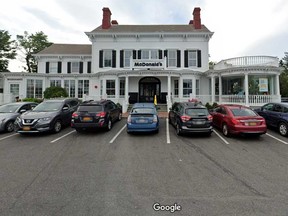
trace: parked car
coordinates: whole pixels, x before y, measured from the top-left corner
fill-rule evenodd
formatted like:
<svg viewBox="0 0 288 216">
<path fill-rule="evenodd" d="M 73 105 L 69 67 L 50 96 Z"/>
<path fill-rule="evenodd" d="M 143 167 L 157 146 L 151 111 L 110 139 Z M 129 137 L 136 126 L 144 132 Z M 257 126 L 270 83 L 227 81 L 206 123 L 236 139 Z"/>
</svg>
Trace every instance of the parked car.
<svg viewBox="0 0 288 216">
<path fill-rule="evenodd" d="M 71 127 L 76 129 L 75 130 L 79 132 L 80 132 L 87 129 L 103 128 L 107 130 L 107 131 L 111 130 L 113 123 L 122 119 L 122 111 L 121 107 L 117 106 L 113 101 L 109 100 L 101 100 L 99 101 L 87 101 L 83 103 L 78 107 L 77 111 L 73 113 L 71 123 Z"/>
<path fill-rule="evenodd" d="M 267 129 L 266 122 L 265 124 L 265 119 L 248 107 L 240 105 L 223 104 L 218 106 L 210 112 L 213 117 L 213 125 L 221 129 L 224 136 L 228 136 L 232 134 L 250 134 L 261 135 L 266 133 Z"/>
<path fill-rule="evenodd" d="M 270 126 L 278 129 L 279 133 L 283 136 L 288 136 L 288 103 L 270 103 L 266 104 L 259 109 L 255 109 L 256 112 L 260 115 L 265 118 L 267 126 Z"/>
<path fill-rule="evenodd" d="M 194 102 L 182 102 L 180 103 L 174 103 L 171 108 L 169 112 L 169 123 L 173 125 L 176 129 L 176 131 L 177 135 L 181 135 L 183 133 L 205 133 L 210 136 L 213 131 L 212 122 L 212 117 L 209 113 L 206 107 L 201 104 L 202 103 Z"/>
<path fill-rule="evenodd" d="M 21 114 L 34 108 L 39 104 L 32 102 L 17 102 L 15 103 L 11 103 L 0 106 L 0 131 L 10 132 L 14 131 L 14 123 L 17 117 L 21 115 Z"/>
<path fill-rule="evenodd" d="M 127 133 L 138 132 L 156 132 L 156 134 L 159 130 L 159 119 L 155 105 L 152 103 L 135 103 L 132 108 L 130 113 L 127 119 Z"/>
<path fill-rule="evenodd" d="M 46 100 L 41 103 L 32 110 L 23 114 L 16 119 L 15 124 L 15 128 L 18 133 L 34 133 L 47 131 L 51 131 L 57 133 L 61 131 L 62 127 L 70 124 L 71 120 L 72 114 L 78 107 L 80 103 L 79 99 L 73 98 L 61 98 L 59 99 L 52 99 Z"/>
</svg>

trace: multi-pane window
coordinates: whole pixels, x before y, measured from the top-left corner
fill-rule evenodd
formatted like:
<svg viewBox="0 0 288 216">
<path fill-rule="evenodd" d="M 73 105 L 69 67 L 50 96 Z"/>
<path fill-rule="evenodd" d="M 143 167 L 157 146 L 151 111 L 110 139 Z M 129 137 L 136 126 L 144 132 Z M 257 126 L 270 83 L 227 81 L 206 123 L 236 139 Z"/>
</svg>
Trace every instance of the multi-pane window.
<svg viewBox="0 0 288 216">
<path fill-rule="evenodd" d="M 42 98 L 43 86 L 43 82 L 44 81 L 40 80 L 27 79 L 27 89 L 26 87 L 27 91 L 26 94 L 27 98 Z"/>
<path fill-rule="evenodd" d="M 50 87 L 56 86 L 57 87 L 61 87 L 61 80 L 50 80 Z"/>
<path fill-rule="evenodd" d="M 188 53 L 188 67 L 196 67 L 197 65 L 197 51 L 195 50 L 189 50 Z"/>
<path fill-rule="evenodd" d="M 174 80 L 174 96 L 177 97 L 178 97 L 179 93 L 179 81 L 178 80 Z"/>
<path fill-rule="evenodd" d="M 66 91 L 67 92 L 69 97 L 75 97 L 75 80 L 64 80 L 64 87 Z"/>
<path fill-rule="evenodd" d="M 190 95 L 191 92 L 192 94 L 192 80 L 190 79 L 183 79 L 183 97 L 189 97 Z"/>
<path fill-rule="evenodd" d="M 125 95 L 125 80 L 124 79 L 120 79 L 120 97 L 122 97 L 122 99 Z"/>
<path fill-rule="evenodd" d="M 58 62 L 50 62 L 49 65 L 49 73 L 57 73 L 58 69 Z"/>
<path fill-rule="evenodd" d="M 132 50 L 125 50 L 124 53 L 124 67 L 130 67 L 130 59 L 132 55 Z"/>
<path fill-rule="evenodd" d="M 168 67 L 176 67 L 177 65 L 177 51 L 175 50 L 168 50 Z"/>
<path fill-rule="evenodd" d="M 103 58 L 104 63 L 104 67 L 112 67 L 112 50 L 104 50 L 104 56 L 103 54 L 104 60 Z"/>
<path fill-rule="evenodd" d="M 106 80 L 106 90 L 107 96 L 108 98 L 115 97 L 115 80 Z"/>
<path fill-rule="evenodd" d="M 141 59 L 159 59 L 159 51 L 157 50 L 141 50 Z"/>
<path fill-rule="evenodd" d="M 197 96 L 200 95 L 200 80 L 198 79 L 196 79 L 196 94 Z"/>
<path fill-rule="evenodd" d="M 89 80 L 78 80 L 78 98 L 83 98 L 83 96 L 84 94 L 89 95 Z"/>
<path fill-rule="evenodd" d="M 71 72 L 74 73 L 79 73 L 80 69 L 80 63 L 78 62 L 71 62 Z"/>
<path fill-rule="evenodd" d="M 19 84 L 10 84 L 10 93 L 16 96 L 19 96 Z"/>
</svg>

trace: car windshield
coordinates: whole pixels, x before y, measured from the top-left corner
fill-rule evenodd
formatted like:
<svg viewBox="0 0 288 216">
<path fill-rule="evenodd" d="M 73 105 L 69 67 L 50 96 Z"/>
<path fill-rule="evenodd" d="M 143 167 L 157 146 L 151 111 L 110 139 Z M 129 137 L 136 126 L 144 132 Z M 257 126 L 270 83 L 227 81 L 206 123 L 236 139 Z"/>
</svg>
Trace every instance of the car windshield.
<svg viewBox="0 0 288 216">
<path fill-rule="evenodd" d="M 231 108 L 231 110 L 234 116 L 257 116 L 257 115 L 253 110 L 245 108 Z"/>
<path fill-rule="evenodd" d="M 41 103 L 32 110 L 32 112 L 51 112 L 55 111 L 60 110 L 63 104 L 62 102 L 43 102 Z"/>
<path fill-rule="evenodd" d="M 80 107 L 79 105 L 78 111 L 81 112 L 98 112 L 102 111 L 102 106 L 100 105 L 95 105 L 91 106 L 87 105 L 81 105 Z"/>
<path fill-rule="evenodd" d="M 133 108 L 131 112 L 133 114 L 139 113 L 144 114 L 142 113 L 154 114 L 155 112 L 154 108 L 150 108 L 140 107 L 138 108 Z"/>
<path fill-rule="evenodd" d="M 0 106 L 0 113 L 12 113 L 16 112 L 16 111 L 19 107 L 19 105 L 17 104 L 8 104 Z"/>
<path fill-rule="evenodd" d="M 189 108 L 185 110 L 185 114 L 189 116 L 204 116 L 208 115 L 208 110 L 204 108 Z"/>
</svg>

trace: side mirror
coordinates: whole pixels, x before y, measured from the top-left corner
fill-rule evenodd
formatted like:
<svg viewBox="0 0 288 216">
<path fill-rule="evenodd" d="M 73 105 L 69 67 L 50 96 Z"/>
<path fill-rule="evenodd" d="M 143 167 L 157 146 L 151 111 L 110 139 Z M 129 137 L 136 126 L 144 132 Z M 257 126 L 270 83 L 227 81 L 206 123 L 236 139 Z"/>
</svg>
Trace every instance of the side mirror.
<svg viewBox="0 0 288 216">
<path fill-rule="evenodd" d="M 207 110 L 210 112 L 208 113 L 214 113 L 214 110 L 212 109 Z"/>
<path fill-rule="evenodd" d="M 61 110 L 65 111 L 69 109 L 68 107 L 63 107 L 63 109 Z"/>
</svg>

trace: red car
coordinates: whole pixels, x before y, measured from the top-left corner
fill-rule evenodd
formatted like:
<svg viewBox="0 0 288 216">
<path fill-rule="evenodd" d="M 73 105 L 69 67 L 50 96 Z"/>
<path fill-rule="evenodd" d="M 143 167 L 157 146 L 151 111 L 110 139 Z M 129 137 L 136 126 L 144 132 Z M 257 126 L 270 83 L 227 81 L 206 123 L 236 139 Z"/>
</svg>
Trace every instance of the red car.
<svg viewBox="0 0 288 216">
<path fill-rule="evenodd" d="M 233 105 L 223 104 L 219 105 L 209 113 L 213 116 L 213 125 L 221 129 L 224 136 L 228 136 L 232 134 L 250 134 L 261 135 L 266 133 L 267 129 L 265 119 L 248 107 L 240 105 Z"/>
</svg>

